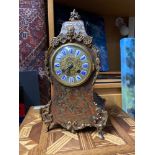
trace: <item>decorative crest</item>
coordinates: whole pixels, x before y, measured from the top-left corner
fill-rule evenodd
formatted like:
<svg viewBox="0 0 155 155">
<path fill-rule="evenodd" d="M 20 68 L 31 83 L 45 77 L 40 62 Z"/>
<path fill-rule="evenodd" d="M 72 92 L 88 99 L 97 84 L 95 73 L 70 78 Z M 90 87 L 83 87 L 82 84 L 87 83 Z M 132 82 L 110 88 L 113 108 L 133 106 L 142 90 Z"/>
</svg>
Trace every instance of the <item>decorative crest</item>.
<svg viewBox="0 0 155 155">
<path fill-rule="evenodd" d="M 74 8 L 73 12 L 70 13 L 70 20 L 69 18 L 70 21 L 79 20 L 80 18 L 80 14 L 79 16 L 78 11 L 77 13 L 75 9 Z"/>
</svg>

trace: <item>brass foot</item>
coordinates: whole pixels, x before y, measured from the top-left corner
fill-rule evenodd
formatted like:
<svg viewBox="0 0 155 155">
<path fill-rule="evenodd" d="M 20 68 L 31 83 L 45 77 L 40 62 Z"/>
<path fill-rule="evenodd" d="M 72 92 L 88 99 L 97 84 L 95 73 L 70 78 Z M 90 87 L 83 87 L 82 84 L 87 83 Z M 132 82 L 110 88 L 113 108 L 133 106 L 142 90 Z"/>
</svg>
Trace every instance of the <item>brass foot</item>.
<svg viewBox="0 0 155 155">
<path fill-rule="evenodd" d="M 98 135 L 100 139 L 104 139 L 104 132 L 102 131 L 98 131 Z"/>
</svg>

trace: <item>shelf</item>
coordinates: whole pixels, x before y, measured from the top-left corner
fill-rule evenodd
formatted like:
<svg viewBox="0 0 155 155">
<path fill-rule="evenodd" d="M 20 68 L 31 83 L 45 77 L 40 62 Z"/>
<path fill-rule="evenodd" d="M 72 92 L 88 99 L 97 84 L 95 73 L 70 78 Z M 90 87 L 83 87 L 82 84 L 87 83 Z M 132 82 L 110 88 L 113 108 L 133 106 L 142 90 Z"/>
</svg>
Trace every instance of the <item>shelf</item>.
<svg viewBox="0 0 155 155">
<path fill-rule="evenodd" d="M 110 68 L 109 72 L 99 72 L 99 77 L 96 81 L 93 87 L 95 92 L 100 96 L 105 99 L 109 106 L 114 104 L 119 106 L 120 108 L 122 105 L 121 84 L 120 60 L 120 51 L 119 42 L 121 37 L 119 32 L 116 26 L 115 25 L 115 21 L 118 16 L 124 17 L 125 22 L 128 23 L 128 17 L 130 16 L 134 16 L 135 12 L 134 11 L 135 4 L 134 0 L 48 0 L 48 12 L 49 32 L 49 41 L 53 36 L 54 38 L 54 4 L 56 3 L 60 4 L 74 8 L 78 11 L 78 9 L 89 12 L 94 13 L 103 17 L 104 18 L 106 37 L 107 46 L 108 50 L 109 64 Z M 51 94 L 53 97 L 54 91 L 51 84 Z M 63 13 L 64 10 L 59 10 Z"/>
<path fill-rule="evenodd" d="M 121 82 L 121 79 L 98 79 L 97 78 L 96 83 L 104 83 L 102 82 L 107 83 L 112 83 Z"/>
<path fill-rule="evenodd" d="M 129 16 L 134 16 L 135 14 L 135 0 L 48 0 L 48 12 L 49 32 L 49 41 L 53 36 L 54 38 L 54 4 L 56 3 L 74 8 L 78 11 L 78 9 L 80 9 L 89 12 L 94 13 L 103 17 L 104 19 L 105 26 L 106 38 L 108 53 L 109 62 L 110 70 L 108 71 L 120 71 L 120 48 L 119 44 L 121 37 L 119 31 L 115 25 L 115 21 L 118 16 L 124 17 L 125 22 L 128 24 L 128 20 Z M 63 13 L 64 10 L 59 10 Z"/>
<path fill-rule="evenodd" d="M 106 15 L 115 16 L 125 16 L 123 17 L 130 16 L 134 16 L 135 12 L 135 1 L 133 0 L 57 0 L 53 1 L 56 2 L 60 4 L 66 5 L 74 8 L 74 7 L 87 11 L 95 13 L 102 16 Z"/>
<path fill-rule="evenodd" d="M 119 71 L 113 71 L 109 72 L 99 72 L 100 75 L 120 75 L 122 73 Z"/>
<path fill-rule="evenodd" d="M 101 88 L 101 89 L 106 88 L 121 88 L 121 83 L 106 83 L 102 84 L 94 84 L 94 89 Z"/>
</svg>

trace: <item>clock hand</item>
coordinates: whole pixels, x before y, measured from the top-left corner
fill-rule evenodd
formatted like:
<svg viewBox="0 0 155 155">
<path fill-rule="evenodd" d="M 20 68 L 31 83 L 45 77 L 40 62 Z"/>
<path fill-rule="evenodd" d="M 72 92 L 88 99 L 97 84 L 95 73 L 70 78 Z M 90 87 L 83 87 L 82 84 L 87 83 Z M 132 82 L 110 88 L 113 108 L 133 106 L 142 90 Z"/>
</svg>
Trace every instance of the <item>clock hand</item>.
<svg viewBox="0 0 155 155">
<path fill-rule="evenodd" d="M 80 70 L 77 70 L 77 73 L 80 73 Z"/>
<path fill-rule="evenodd" d="M 67 68 L 69 69 L 73 68 L 73 64 L 69 64 L 71 65 Z"/>
<path fill-rule="evenodd" d="M 68 70 L 69 71 L 72 67 L 73 69 L 73 64 L 70 64 L 67 68 L 62 70 L 64 72 L 66 72 Z"/>
<path fill-rule="evenodd" d="M 71 64 L 67 69 L 67 74 L 70 74 L 70 69 L 74 68 L 73 67 L 73 64 Z"/>
</svg>

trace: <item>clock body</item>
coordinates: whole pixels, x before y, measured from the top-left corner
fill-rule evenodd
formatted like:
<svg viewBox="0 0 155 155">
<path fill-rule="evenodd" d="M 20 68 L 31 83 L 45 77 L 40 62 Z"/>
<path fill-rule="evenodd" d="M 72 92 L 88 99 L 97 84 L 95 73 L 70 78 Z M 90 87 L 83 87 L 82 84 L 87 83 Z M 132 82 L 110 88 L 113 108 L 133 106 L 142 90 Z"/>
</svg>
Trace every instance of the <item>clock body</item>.
<svg viewBox="0 0 155 155">
<path fill-rule="evenodd" d="M 82 84 L 89 79 L 93 69 L 93 65 L 91 56 L 87 48 L 85 48 L 79 44 L 75 43 L 68 43 L 66 44 L 61 46 L 57 49 L 55 51 L 50 58 L 50 63 L 52 75 L 62 84 L 66 86 L 73 87 L 78 86 Z"/>
<path fill-rule="evenodd" d="M 55 126 L 60 125 L 70 131 L 74 132 L 77 130 L 82 129 L 86 127 L 96 127 L 102 138 L 103 129 L 106 124 L 108 116 L 106 110 L 100 108 L 94 100 L 93 91 L 93 85 L 97 77 L 100 68 L 99 63 L 99 51 L 92 43 L 92 37 L 88 35 L 85 30 L 83 21 L 79 20 L 79 17 L 75 10 L 71 14 L 70 21 L 64 22 L 59 35 L 51 40 L 50 46 L 48 50 L 45 55 L 45 67 L 47 76 L 51 83 L 52 93 L 51 99 L 45 107 L 41 109 L 41 114 L 43 120 L 47 126 L 48 131 L 54 128 Z"/>
</svg>

